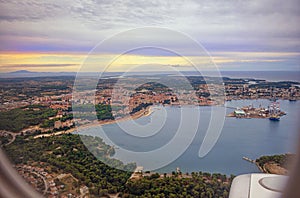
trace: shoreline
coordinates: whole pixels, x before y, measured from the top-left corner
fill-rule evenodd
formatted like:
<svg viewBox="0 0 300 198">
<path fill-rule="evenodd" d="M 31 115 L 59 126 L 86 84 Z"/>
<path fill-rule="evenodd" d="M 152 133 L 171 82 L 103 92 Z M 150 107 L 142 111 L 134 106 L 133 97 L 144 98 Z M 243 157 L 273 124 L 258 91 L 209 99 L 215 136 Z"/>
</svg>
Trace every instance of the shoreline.
<svg viewBox="0 0 300 198">
<path fill-rule="evenodd" d="M 75 127 L 65 131 L 60 131 L 53 133 L 41 134 L 34 136 L 34 139 L 44 137 L 57 136 L 55 135 L 68 134 L 74 132 L 78 130 L 87 128 L 91 127 L 100 126 L 117 123 L 117 122 L 121 122 L 129 120 L 135 120 L 139 118 L 144 117 L 150 116 L 153 112 L 152 107 L 150 106 L 137 112 L 131 115 L 125 116 L 125 117 L 114 120 L 110 120 L 94 121 L 90 123 L 78 126 L 77 128 L 75 124 Z"/>
<path fill-rule="evenodd" d="M 75 124 L 75 127 L 67 130 L 65 131 L 60 131 L 53 133 L 44 133 L 34 136 L 34 138 L 48 137 L 54 135 L 58 135 L 71 133 L 78 130 L 87 128 L 91 127 L 107 125 L 108 124 L 112 124 L 129 120 L 134 120 L 145 116 L 149 116 L 154 112 L 153 107 L 156 105 L 152 106 L 154 105 L 150 106 L 149 106 L 131 115 L 128 115 L 124 117 L 114 120 L 109 120 L 95 121 L 85 124 L 77 126 Z M 237 117 L 232 114 L 234 113 L 230 113 L 225 116 L 231 118 Z M 200 107 L 205 106 L 209 107 L 213 106 L 218 107 L 219 105 L 197 105 Z M 249 118 L 260 119 L 266 119 L 269 117 L 251 117 Z M 174 106 L 181 107 L 181 105 L 164 105 L 167 106 Z M 252 99 L 241 99 L 244 100 L 254 100 Z M 224 107 L 224 105 L 220 105 L 222 106 Z M 261 99 L 264 100 L 266 99 Z"/>
</svg>

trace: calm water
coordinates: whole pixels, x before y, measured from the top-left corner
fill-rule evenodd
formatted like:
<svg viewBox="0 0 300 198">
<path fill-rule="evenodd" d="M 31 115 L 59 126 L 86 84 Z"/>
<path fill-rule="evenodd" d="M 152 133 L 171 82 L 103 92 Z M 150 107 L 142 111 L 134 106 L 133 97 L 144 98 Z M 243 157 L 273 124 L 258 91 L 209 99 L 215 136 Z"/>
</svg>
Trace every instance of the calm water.
<svg viewBox="0 0 300 198">
<path fill-rule="evenodd" d="M 273 81 L 295 81 L 300 82 L 300 69 L 293 71 L 246 71 L 220 71 L 220 72 L 223 77 L 238 78 L 251 78 L 264 80 Z M 191 72 L 181 72 L 187 76 L 190 75 L 195 75 L 199 73 Z M 210 71 L 206 71 L 206 73 L 209 77 L 210 75 Z M 214 76 L 214 72 L 211 72 L 211 75 Z"/>
<path fill-rule="evenodd" d="M 281 109 L 287 113 L 279 122 L 274 122 L 267 119 L 246 119 L 226 118 L 221 134 L 216 144 L 210 152 L 203 158 L 198 157 L 199 149 L 207 129 L 210 120 L 211 112 L 211 107 L 200 107 L 200 124 L 195 137 L 189 147 L 179 158 L 168 165 L 158 170 L 160 172 L 169 172 L 174 171 L 179 166 L 182 172 L 202 171 L 211 172 L 218 172 L 226 174 L 237 174 L 254 172 L 258 172 L 256 166 L 241 159 L 244 156 L 255 159 L 262 155 L 278 154 L 289 152 L 295 152 L 297 135 L 299 130 L 299 118 L 300 102 L 280 101 Z M 136 134 L 140 133 L 146 135 L 152 135 L 148 137 L 136 137 L 124 132 L 117 124 L 106 125 L 102 127 L 107 137 L 103 136 L 98 127 L 88 128 L 80 131 L 79 133 L 102 137 L 109 145 L 113 143 L 117 147 L 133 151 L 138 151 L 142 152 L 149 151 L 159 148 L 166 144 L 171 140 L 179 126 L 181 113 L 182 108 L 189 112 L 194 112 L 194 107 L 184 107 L 180 108 L 176 107 L 153 107 L 154 111 L 150 116 L 140 118 L 134 121 L 144 126 L 143 130 L 133 127 L 131 133 Z M 227 102 L 227 106 L 236 107 L 241 107 L 246 105 L 253 104 L 256 108 L 260 105 L 267 106 L 271 103 L 267 100 L 241 100 Z M 134 159 L 120 151 L 120 149 L 116 149 L 116 154 L 114 157 L 126 162 L 136 161 L 138 165 L 144 166 L 145 160 Z M 163 126 L 156 134 L 150 134 L 160 127 L 156 123 L 158 121 L 164 119 L 165 115 L 167 118 Z M 162 160 L 165 156 L 161 156 L 154 159 L 146 159 L 146 163 L 151 163 L 156 160 Z M 125 127 L 131 126 L 129 121 L 125 121 L 121 124 Z M 174 144 L 174 149 L 180 144 L 180 140 Z M 184 127 L 188 134 L 191 129 L 188 127 Z M 146 127 L 150 122 L 154 123 L 150 127 Z M 234 110 L 226 108 L 227 113 Z M 189 122 L 193 122 L 193 118 L 188 118 Z M 221 110 L 225 107 L 217 107 Z"/>
<path fill-rule="evenodd" d="M 221 71 L 221 74 L 224 76 L 235 78 L 251 78 L 267 80 L 272 81 L 295 81 L 300 82 L 300 71 L 298 70 L 296 71 Z"/>
</svg>

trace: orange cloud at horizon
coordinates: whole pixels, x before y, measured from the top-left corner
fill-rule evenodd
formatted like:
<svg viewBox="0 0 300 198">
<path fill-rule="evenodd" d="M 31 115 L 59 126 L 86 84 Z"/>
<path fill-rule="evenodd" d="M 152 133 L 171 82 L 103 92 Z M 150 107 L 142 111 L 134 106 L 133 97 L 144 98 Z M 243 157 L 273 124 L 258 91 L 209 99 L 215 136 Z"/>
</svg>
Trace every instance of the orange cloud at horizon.
<svg viewBox="0 0 300 198">
<path fill-rule="evenodd" d="M 300 54 L 290 53 L 267 53 L 250 52 L 216 53 L 214 57 L 200 57 L 162 56 L 139 55 L 131 54 L 125 54 L 121 55 L 113 54 L 108 54 L 90 55 L 82 53 L 47 53 L 25 52 L 2 52 L 0 55 L 0 72 L 9 72 L 19 70 L 27 70 L 39 72 L 75 72 L 79 70 L 82 64 L 87 62 L 91 63 L 89 68 L 85 71 L 91 72 L 100 67 L 104 67 L 107 62 L 111 63 L 109 67 L 108 71 L 122 71 L 130 69 L 132 66 L 143 65 L 156 65 L 155 69 L 160 70 L 167 69 L 162 66 L 175 66 L 184 69 L 192 65 L 188 60 L 193 60 L 193 63 L 200 67 L 200 68 L 209 69 L 213 63 L 223 66 L 222 64 L 237 62 L 237 63 L 250 62 L 283 62 L 285 57 L 293 56 L 297 56 Z"/>
<path fill-rule="evenodd" d="M 84 57 L 82 54 L 73 54 L 51 53 L 41 53 L 27 52 L 23 53 L 13 52 L 6 52 L 0 54 L 0 72 L 8 72 L 18 70 L 42 71 L 59 71 L 57 72 L 68 70 L 77 71 L 79 64 L 83 61 Z"/>
</svg>

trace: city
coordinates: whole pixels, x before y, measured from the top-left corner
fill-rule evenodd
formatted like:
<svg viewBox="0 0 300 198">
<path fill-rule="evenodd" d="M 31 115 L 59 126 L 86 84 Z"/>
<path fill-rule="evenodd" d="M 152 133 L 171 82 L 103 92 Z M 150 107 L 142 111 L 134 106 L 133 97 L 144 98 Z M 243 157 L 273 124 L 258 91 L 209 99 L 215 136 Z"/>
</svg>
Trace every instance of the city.
<svg viewBox="0 0 300 198">
<path fill-rule="evenodd" d="M 230 198 L 247 198 L 300 197 L 299 178 L 300 157 L 299 124 L 300 100 L 300 0 L 253 0 L 249 1 L 235 0 L 228 1 L 210 0 L 161 1 L 153 0 L 91 0 L 87 1 L 73 0 L 46 1 L 32 0 L 21 1 L 13 0 L 0 0 L 0 197 L 7 198 Z"/>
<path fill-rule="evenodd" d="M 15 141 L 19 141 L 18 136 L 39 138 L 43 137 L 56 138 L 52 135 L 61 135 L 73 132 L 79 126 L 83 127 L 98 124 L 107 124 L 128 119 L 137 119 L 150 113 L 149 107 L 154 105 L 175 106 L 196 105 L 201 106 L 224 105 L 226 101 L 251 99 L 284 100 L 300 100 L 300 88 L 298 82 L 273 82 L 251 79 L 245 79 L 223 78 L 224 82 L 220 84 L 211 82 L 207 85 L 202 77 L 191 77 L 187 76 L 194 90 L 175 90 L 176 92 L 165 86 L 157 83 L 147 83 L 135 88 L 140 83 L 138 78 L 129 77 L 119 82 L 117 78 L 100 80 L 94 95 L 92 90 L 84 90 L 77 93 L 81 100 L 77 101 L 75 109 L 80 111 L 78 118 L 73 116 L 72 106 L 74 102 L 72 96 L 72 89 L 73 77 L 58 77 L 10 79 L 9 81 L 2 79 L 1 88 L 1 120 L 8 120 L 0 123 L 2 147 L 8 147 Z M 84 197 L 90 193 L 92 185 L 78 185 L 78 179 L 68 172 L 54 171 L 47 162 L 32 161 L 32 165 L 16 164 L 16 169 L 36 190 L 49 197 L 72 197 L 78 195 Z M 177 170 L 177 173 L 159 175 L 159 177 L 172 177 L 192 179 L 192 177 Z M 155 173 L 146 172 L 141 176 L 135 172 L 136 176 L 132 176 L 128 179 L 140 180 L 147 177 L 156 178 Z M 60 150 L 62 146 L 58 146 L 52 151 L 46 151 L 56 153 L 56 158 L 62 157 Z M 111 195 L 119 191 L 115 189 L 105 192 Z M 228 186 L 229 178 L 219 180 Z M 107 147 L 107 152 L 115 152 L 113 147 Z M 222 90 L 225 86 L 225 94 L 222 102 Z M 173 77 L 163 76 L 172 80 L 177 80 Z M 8 116 L 13 116 L 15 119 L 9 120 Z M 134 163 L 129 170 L 134 171 Z M 28 119 L 21 118 L 26 115 Z M 276 172 L 279 168 L 273 168 Z M 77 151 L 77 147 L 72 150 Z M 10 95 L 6 93 L 15 93 Z"/>
</svg>

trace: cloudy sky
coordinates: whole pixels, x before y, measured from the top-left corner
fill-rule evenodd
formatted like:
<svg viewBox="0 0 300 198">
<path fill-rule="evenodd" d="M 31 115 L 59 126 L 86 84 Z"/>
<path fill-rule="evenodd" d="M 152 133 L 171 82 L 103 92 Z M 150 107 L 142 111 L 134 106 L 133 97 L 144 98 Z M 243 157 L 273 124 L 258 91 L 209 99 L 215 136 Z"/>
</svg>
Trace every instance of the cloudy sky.
<svg viewBox="0 0 300 198">
<path fill-rule="evenodd" d="M 54 0 L 50 1 L 28 0 L 23 1 L 15 0 L 0 0 L 0 72 L 13 71 L 23 69 L 34 71 L 77 71 L 80 65 L 85 59 L 88 53 L 100 42 L 121 32 L 136 28 L 141 28 L 146 26 L 168 28 L 185 34 L 191 37 L 201 44 L 210 54 L 218 66 L 223 70 L 300 70 L 300 28 L 298 24 L 300 20 L 300 0 L 288 0 L 284 1 L 276 0 L 196 0 L 192 1 L 178 0 L 167 1 L 105 0 Z M 118 61 L 118 69 L 120 70 L 130 64 L 141 64 L 141 59 L 146 64 L 167 65 L 165 64 L 187 65 L 173 55 L 147 51 L 142 53 L 137 52 L 123 57 L 122 61 Z M 115 50 L 119 46 L 125 46 L 136 39 L 145 39 L 137 35 L 122 38 L 119 43 L 102 50 L 100 56 L 107 58 L 114 57 Z M 180 46 L 186 50 L 185 56 L 196 56 L 183 40 L 167 39 L 171 48 L 175 45 Z M 163 35 L 168 39 L 172 35 Z M 100 58 L 97 63 L 101 65 Z"/>
</svg>

